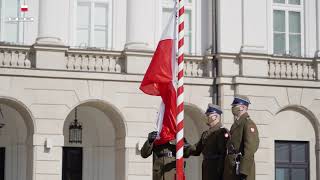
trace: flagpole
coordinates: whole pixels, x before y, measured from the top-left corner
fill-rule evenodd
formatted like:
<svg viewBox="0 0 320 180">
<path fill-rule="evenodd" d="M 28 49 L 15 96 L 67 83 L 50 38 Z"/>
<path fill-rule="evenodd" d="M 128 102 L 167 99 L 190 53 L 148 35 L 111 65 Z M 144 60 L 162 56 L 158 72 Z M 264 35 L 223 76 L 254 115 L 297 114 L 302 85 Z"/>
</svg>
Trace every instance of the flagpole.
<svg viewBox="0 0 320 180">
<path fill-rule="evenodd" d="M 177 0 L 178 8 L 178 75 L 177 96 L 177 132 L 176 137 L 177 141 L 176 150 L 176 180 L 185 180 L 184 171 L 183 147 L 184 145 L 184 122 L 183 124 L 184 118 L 184 86 L 183 88 L 184 80 L 184 0 Z"/>
</svg>

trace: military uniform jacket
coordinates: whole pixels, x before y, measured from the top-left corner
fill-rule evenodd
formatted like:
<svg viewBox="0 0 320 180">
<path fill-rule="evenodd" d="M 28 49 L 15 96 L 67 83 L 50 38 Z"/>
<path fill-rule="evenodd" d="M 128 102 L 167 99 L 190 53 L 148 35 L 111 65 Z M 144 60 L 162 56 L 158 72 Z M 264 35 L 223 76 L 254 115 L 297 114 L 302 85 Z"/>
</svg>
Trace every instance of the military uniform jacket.
<svg viewBox="0 0 320 180">
<path fill-rule="evenodd" d="M 153 152 L 153 180 L 174 180 L 175 178 L 175 168 L 176 164 L 175 151 L 175 144 L 167 143 L 163 145 L 156 145 L 153 143 L 149 143 L 148 139 L 144 144 L 141 150 L 141 155 L 144 159 L 145 158 L 149 157 Z M 170 152 L 174 153 L 172 157 L 164 156 L 162 155 Z"/>
<path fill-rule="evenodd" d="M 241 152 L 242 156 L 240 160 L 240 173 L 248 176 L 246 180 L 255 180 L 255 169 L 254 154 L 257 150 L 259 145 L 259 136 L 256 124 L 252 121 L 247 113 L 245 113 L 237 120 L 233 124 L 230 130 L 230 134 L 231 136 L 228 142 L 227 141 L 228 154 L 225 159 L 224 178 L 226 180 L 238 180 L 240 177 L 236 176 L 234 155 L 230 153 L 231 145 L 232 143 L 236 152 Z"/>
<path fill-rule="evenodd" d="M 226 144 L 228 137 L 228 130 L 220 125 L 216 127 L 213 127 L 202 133 L 201 137 L 198 143 L 189 147 L 185 152 L 185 156 L 187 157 L 191 155 L 198 156 L 202 153 L 203 154 L 202 171 L 202 180 L 222 180 L 223 171 L 224 167 L 224 161 L 226 150 Z"/>
</svg>

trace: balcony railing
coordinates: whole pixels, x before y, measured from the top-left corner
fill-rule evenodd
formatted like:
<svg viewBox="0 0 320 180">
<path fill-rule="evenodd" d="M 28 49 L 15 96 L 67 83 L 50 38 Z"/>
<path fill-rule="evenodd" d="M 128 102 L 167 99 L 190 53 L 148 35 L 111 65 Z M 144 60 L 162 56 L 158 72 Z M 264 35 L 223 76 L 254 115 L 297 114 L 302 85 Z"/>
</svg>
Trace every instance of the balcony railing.
<svg viewBox="0 0 320 180">
<path fill-rule="evenodd" d="M 149 51 L 133 51 L 129 53 L 126 51 L 112 51 L 92 49 L 76 49 L 65 47 L 55 47 L 45 46 L 42 48 L 31 46 L 12 45 L 0 44 L 0 67 L 13 68 L 23 68 L 54 69 L 69 71 L 97 72 L 114 73 L 143 74 L 151 59 L 153 52 Z M 227 68 L 232 70 L 232 76 L 242 76 L 281 79 L 306 80 L 319 80 L 320 58 L 304 58 L 282 57 L 260 54 L 240 54 L 241 63 L 239 65 L 235 64 Z M 216 60 L 213 60 L 213 55 L 201 56 L 195 56 L 185 55 L 184 74 L 186 77 L 211 78 L 216 77 L 215 68 Z M 219 55 L 215 58 L 237 59 L 238 55 L 227 55 Z M 60 53 L 58 56 L 52 55 L 52 53 Z M 131 66 L 135 68 L 133 73 Z M 237 74 L 237 68 L 239 68 L 239 73 Z M 133 56 L 134 58 L 127 58 Z M 223 77 L 225 75 L 221 73 Z M 229 63 L 230 61 L 225 61 Z"/>
<path fill-rule="evenodd" d="M 184 75 L 187 77 L 206 77 L 210 78 L 214 76 L 213 69 L 213 57 L 211 56 L 185 56 L 185 62 L 184 71 Z"/>
<path fill-rule="evenodd" d="M 315 57 L 315 58 L 291 57 L 280 56 L 276 56 L 264 54 L 258 54 L 242 53 L 239 55 L 240 59 L 240 75 L 251 77 L 257 77 L 277 79 L 296 80 L 317 80 L 319 75 L 319 58 Z M 234 54 L 234 59 L 238 58 Z"/>
<path fill-rule="evenodd" d="M 97 51 L 75 50 L 71 50 L 73 49 L 66 51 L 66 68 L 67 70 L 78 71 L 88 71 L 103 72 L 120 73 L 124 72 L 124 60 L 122 56 L 121 57 L 121 52 L 109 51 Z"/>
<path fill-rule="evenodd" d="M 300 60 L 297 59 L 293 60 L 280 60 L 270 59 L 268 62 L 269 67 L 268 68 L 268 73 L 270 78 L 289 79 L 294 79 L 311 80 L 315 80 L 316 78 L 315 67 L 315 63 L 311 60 L 300 59 Z"/>
<path fill-rule="evenodd" d="M 11 46 L 5 45 L 6 46 L 0 45 L 0 67 L 10 67 L 27 68 L 31 68 L 31 63 L 30 58 L 32 54 L 30 54 L 30 47 L 26 46 L 17 46 L 9 45 Z"/>
</svg>

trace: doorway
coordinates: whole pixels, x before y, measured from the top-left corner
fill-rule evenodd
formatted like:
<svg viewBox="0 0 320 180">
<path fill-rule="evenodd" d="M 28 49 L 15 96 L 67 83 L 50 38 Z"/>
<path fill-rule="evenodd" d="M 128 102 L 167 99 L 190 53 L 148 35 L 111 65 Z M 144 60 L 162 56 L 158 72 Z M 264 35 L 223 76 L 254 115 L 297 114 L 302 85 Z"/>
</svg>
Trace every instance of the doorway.
<svg viewBox="0 0 320 180">
<path fill-rule="evenodd" d="M 82 169 L 83 155 L 83 151 L 82 147 L 64 147 L 63 150 L 63 159 L 62 176 L 62 180 L 82 180 Z"/>
<path fill-rule="evenodd" d="M 2 147 L 0 149 L 0 180 L 4 180 L 5 176 L 5 149 L 6 148 Z"/>
</svg>

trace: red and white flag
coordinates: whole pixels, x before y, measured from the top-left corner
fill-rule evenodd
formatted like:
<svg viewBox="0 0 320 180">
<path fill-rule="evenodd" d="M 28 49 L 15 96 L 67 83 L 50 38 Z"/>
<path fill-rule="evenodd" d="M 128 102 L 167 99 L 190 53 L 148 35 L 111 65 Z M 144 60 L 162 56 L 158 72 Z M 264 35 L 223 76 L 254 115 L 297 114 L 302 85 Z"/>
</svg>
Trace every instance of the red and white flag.
<svg viewBox="0 0 320 180">
<path fill-rule="evenodd" d="M 20 11 L 23 12 L 27 12 L 28 10 L 28 5 L 24 4 L 21 4 Z"/>
<path fill-rule="evenodd" d="M 158 118 L 157 127 L 158 132 L 160 132 L 158 137 L 155 142 L 157 144 L 163 144 L 176 138 L 176 127 L 177 105 L 177 97 L 175 84 L 176 78 L 176 64 L 175 37 L 175 24 L 176 20 L 175 15 L 175 7 L 172 14 L 159 42 L 143 80 L 140 86 L 140 88 L 144 93 L 155 96 L 161 96 L 162 101 Z"/>
</svg>

